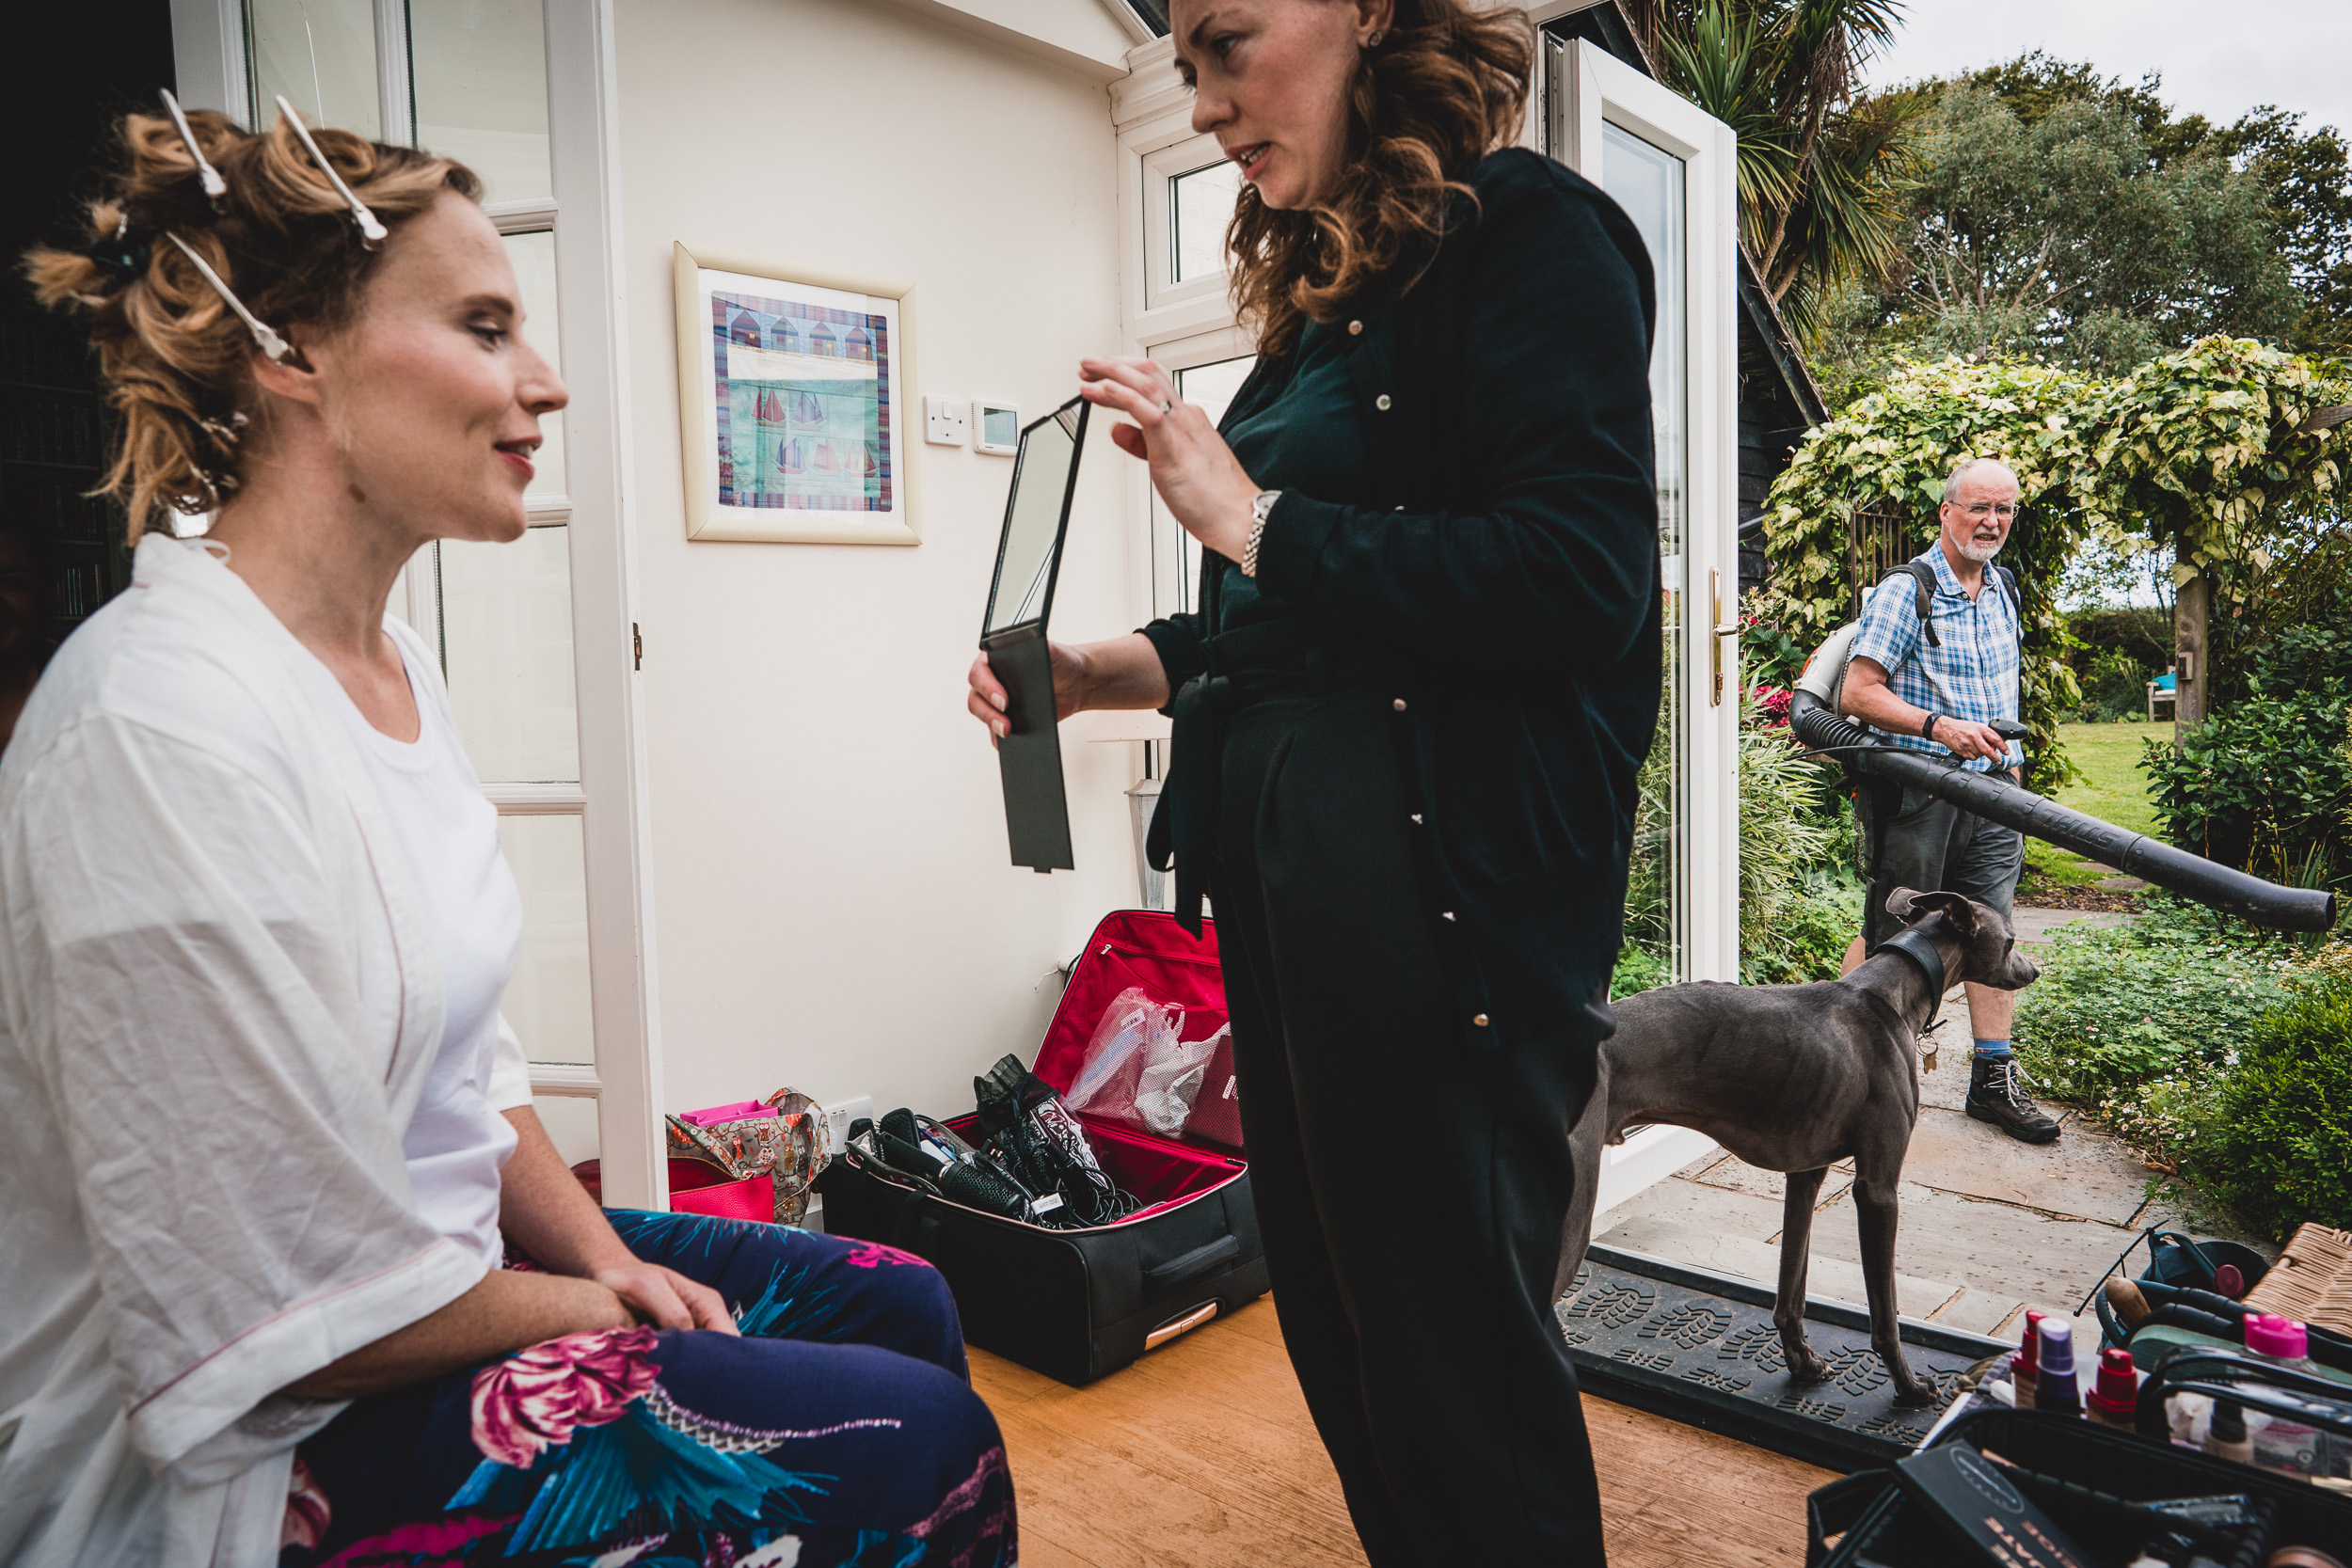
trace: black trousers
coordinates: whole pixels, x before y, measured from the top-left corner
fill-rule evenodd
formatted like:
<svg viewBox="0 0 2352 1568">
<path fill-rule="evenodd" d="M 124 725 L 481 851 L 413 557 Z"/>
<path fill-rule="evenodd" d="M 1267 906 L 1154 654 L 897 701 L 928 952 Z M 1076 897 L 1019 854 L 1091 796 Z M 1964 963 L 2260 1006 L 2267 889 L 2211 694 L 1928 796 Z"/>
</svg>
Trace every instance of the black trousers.
<svg viewBox="0 0 2352 1568">
<path fill-rule="evenodd" d="M 1561 1037 L 1473 1055 L 1456 1045 L 1439 960 L 1416 884 L 1386 700 L 1371 690 L 1259 672 L 1235 677 L 1240 705 L 1224 718 L 1217 859 L 1211 872 L 1252 1181 L 1278 1311 L 1295 1368 L 1374 1568 L 1440 1563 L 1602 1564 L 1599 1501 L 1578 1389 L 1551 1299 L 1574 1176 L 1567 1138 L 1595 1084 L 1593 1042 Z"/>
</svg>

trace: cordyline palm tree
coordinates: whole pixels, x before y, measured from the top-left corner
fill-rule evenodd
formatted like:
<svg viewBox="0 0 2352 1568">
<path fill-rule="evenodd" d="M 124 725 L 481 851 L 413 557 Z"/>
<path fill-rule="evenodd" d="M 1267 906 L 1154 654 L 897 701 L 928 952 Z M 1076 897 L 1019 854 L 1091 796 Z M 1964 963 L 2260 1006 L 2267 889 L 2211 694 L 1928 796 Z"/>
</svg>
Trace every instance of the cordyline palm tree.
<svg viewBox="0 0 2352 1568">
<path fill-rule="evenodd" d="M 1629 7 L 1665 83 L 1734 129 L 1739 138 L 1738 182 L 1742 241 L 1768 292 L 1803 331 L 1815 327 L 1825 297 L 1846 280 L 1884 277 L 1903 255 L 1908 228 L 1899 198 L 1910 166 L 1909 134 L 1927 103 L 1909 94 L 1863 95 L 1859 69 L 1872 51 L 1891 40 L 1904 0 L 1630 0 Z"/>
</svg>

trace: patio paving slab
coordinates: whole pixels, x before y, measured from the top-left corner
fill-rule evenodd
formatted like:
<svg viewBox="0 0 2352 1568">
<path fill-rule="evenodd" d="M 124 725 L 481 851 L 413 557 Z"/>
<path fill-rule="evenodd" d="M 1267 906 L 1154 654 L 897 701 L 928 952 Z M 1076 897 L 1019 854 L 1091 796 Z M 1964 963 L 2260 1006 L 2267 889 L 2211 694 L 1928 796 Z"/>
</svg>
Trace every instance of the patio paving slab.
<svg viewBox="0 0 2352 1568">
<path fill-rule="evenodd" d="M 1605 1244 L 1758 1281 L 1770 1288 L 1777 1283 L 1779 1246 L 1668 1219 L 1639 1216 L 1618 1223 L 1597 1240 Z M 1860 1265 L 1815 1252 L 1808 1261 L 1806 1292 L 1867 1308 L 1867 1284 Z M 1899 1311 L 1904 1316 L 1926 1320 L 1963 1294 L 1963 1287 L 1952 1282 L 1923 1279 L 1899 1272 L 1896 1279 Z"/>
<path fill-rule="evenodd" d="M 2072 1113 L 2064 1116 L 2062 1136 L 2053 1145 L 2028 1146 L 2010 1138 L 1990 1124 L 1974 1121 L 1959 1111 L 1928 1105 L 1919 1113 L 1903 1170 L 1903 1180 L 1936 1189 L 2118 1226 L 2128 1225 L 2146 1204 L 2153 1175 L 2128 1148 L 2086 1127 Z"/>
<path fill-rule="evenodd" d="M 1709 1162 L 1700 1162 L 1690 1168 L 1697 1172 L 1689 1179 L 1702 1185 L 1716 1187 L 1769 1200 L 1777 1206 L 1783 1201 L 1786 1179 L 1783 1173 L 1764 1170 L 1747 1164 L 1736 1157 L 1724 1153 Z M 1824 1180 L 1816 1201 L 1817 1209 L 1835 1201 L 1851 1186 L 1851 1169 L 1833 1168 Z"/>
<path fill-rule="evenodd" d="M 2043 1310 L 2072 1313 L 2136 1233 L 2129 1228 L 2081 1218 L 2058 1218 L 2010 1205 L 1967 1198 L 1906 1181 L 1902 1183 L 1896 1257 L 1898 1270 L 1955 1281 L 1988 1297 L 1982 1310 L 2003 1302 L 1995 1325 L 2021 1303 Z M 1812 1244 L 1815 1254 L 1857 1261 L 1860 1256 L 1854 1209 L 1850 1197 L 1816 1214 Z"/>
</svg>

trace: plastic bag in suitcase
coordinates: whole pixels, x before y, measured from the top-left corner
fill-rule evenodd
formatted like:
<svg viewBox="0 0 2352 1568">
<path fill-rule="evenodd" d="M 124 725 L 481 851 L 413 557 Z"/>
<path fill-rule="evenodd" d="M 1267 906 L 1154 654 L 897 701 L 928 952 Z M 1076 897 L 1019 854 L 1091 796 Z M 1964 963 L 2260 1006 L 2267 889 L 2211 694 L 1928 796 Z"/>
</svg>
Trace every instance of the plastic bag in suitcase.
<svg viewBox="0 0 2352 1568">
<path fill-rule="evenodd" d="M 953 1203 L 853 1150 L 838 1158 L 820 1180 L 829 1231 L 899 1246 L 930 1261 L 950 1284 L 970 1342 L 1068 1383 L 1084 1384 L 1127 1365 L 1157 1344 L 1263 1294 L 1267 1279 L 1239 1130 L 1229 1047 L 1214 1057 L 1182 1136 L 1170 1137 L 1079 1113 L 1106 1174 L 1145 1206 L 1119 1223 L 1080 1229 L 1052 1229 Z M 1031 1069 L 1058 1091 L 1069 1091 L 1106 1007 L 1131 989 L 1188 1015 L 1184 1032 L 1200 1038 L 1226 1022 L 1213 922 L 1195 940 L 1164 912 L 1128 910 L 1104 918 L 1075 965 Z M 971 1117 L 946 1120 L 946 1126 L 970 1136 Z M 976 1045 L 974 1068 L 985 1069 L 988 1049 Z"/>
</svg>

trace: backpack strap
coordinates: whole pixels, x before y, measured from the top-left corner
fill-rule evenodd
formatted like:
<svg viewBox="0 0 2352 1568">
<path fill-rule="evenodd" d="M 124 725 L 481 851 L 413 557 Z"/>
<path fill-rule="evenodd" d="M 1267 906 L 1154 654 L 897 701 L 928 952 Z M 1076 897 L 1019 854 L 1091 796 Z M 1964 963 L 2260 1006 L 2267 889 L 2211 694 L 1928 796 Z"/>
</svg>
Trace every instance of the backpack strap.
<svg viewBox="0 0 2352 1568">
<path fill-rule="evenodd" d="M 1930 645 L 1940 648 L 1940 639 L 1933 623 L 1931 609 L 1936 581 L 1932 566 L 1927 562 L 1913 561 L 1895 567 L 1883 581 L 1891 581 L 1896 576 L 1908 576 L 1914 579 L 1915 586 L 1915 613 Z"/>
</svg>

